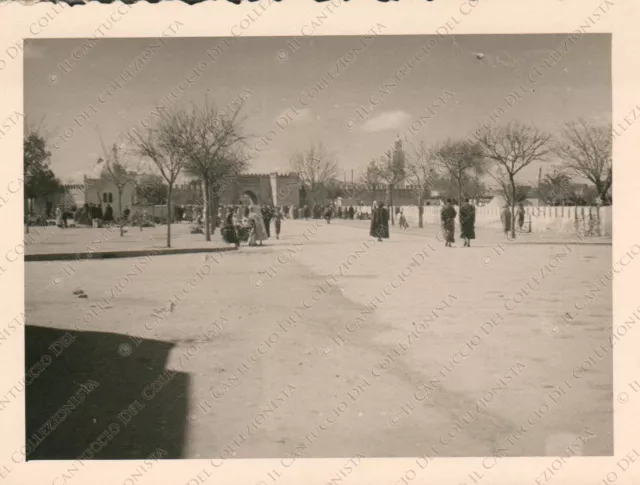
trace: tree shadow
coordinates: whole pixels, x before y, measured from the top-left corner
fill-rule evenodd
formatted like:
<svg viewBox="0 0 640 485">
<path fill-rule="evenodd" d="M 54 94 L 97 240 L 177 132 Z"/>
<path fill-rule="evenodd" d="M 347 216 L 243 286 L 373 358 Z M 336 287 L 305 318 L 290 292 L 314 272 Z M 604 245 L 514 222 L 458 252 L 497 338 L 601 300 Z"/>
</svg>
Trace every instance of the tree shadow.
<svg viewBox="0 0 640 485">
<path fill-rule="evenodd" d="M 161 458 L 176 459 L 182 457 L 185 440 L 189 374 L 165 369 L 172 343 L 145 339 L 136 343 L 129 336 L 114 333 L 70 331 L 27 325 L 25 345 L 27 381 L 26 394 L 26 422 L 27 460 L 75 459 L 84 454 L 83 459 L 143 459 L 155 453 Z"/>
</svg>

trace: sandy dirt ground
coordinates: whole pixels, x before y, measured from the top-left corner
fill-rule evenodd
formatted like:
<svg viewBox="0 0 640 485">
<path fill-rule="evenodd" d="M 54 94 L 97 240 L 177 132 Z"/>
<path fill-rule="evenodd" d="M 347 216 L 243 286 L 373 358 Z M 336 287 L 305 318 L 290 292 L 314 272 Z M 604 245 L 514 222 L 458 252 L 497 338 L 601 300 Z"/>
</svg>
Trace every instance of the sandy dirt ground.
<svg viewBox="0 0 640 485">
<path fill-rule="evenodd" d="M 605 455 L 613 453 L 612 352 L 606 350 L 612 326 L 611 282 L 603 277 L 611 268 L 611 246 L 579 245 L 500 245 L 500 238 L 474 241 L 473 248 L 447 248 L 426 230 L 423 236 L 393 232 L 390 239 L 379 244 L 369 237 L 367 222 L 284 221 L 282 239 L 268 241 L 266 246 L 216 255 L 181 255 L 101 261 L 25 263 L 27 325 L 80 333 L 116 334 L 101 340 L 99 362 L 74 342 L 38 378 L 41 386 L 92 378 L 109 382 L 88 396 L 83 406 L 88 422 L 99 421 L 85 439 L 99 434 L 110 420 L 117 420 L 122 403 L 134 402 L 126 425 L 151 449 L 171 440 L 174 458 L 267 458 L 297 455 L 308 457 L 417 456 L 435 448 L 440 456 L 555 456 L 581 436 L 581 455 Z M 152 361 L 143 342 L 167 343 L 166 357 Z M 34 426 L 47 417 L 47 410 L 34 407 Z M 84 425 L 81 419 L 67 425 L 76 432 Z M 112 445 L 126 450 L 129 444 L 114 438 Z M 62 439 L 64 424 L 48 440 Z M 63 362 L 79 351 L 73 365 Z M 37 395 L 27 392 L 28 408 Z M 30 355 L 27 341 L 27 358 L 38 359 L 35 349 Z M 87 299 L 71 294 L 81 288 Z"/>
</svg>

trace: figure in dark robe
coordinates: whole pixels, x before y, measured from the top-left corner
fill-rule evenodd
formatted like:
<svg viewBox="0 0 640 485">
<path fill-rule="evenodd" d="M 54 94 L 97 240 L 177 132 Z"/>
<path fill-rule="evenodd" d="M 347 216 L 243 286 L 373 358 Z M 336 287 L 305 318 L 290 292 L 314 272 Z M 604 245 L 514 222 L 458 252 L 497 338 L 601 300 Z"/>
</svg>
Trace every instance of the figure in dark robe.
<svg viewBox="0 0 640 485">
<path fill-rule="evenodd" d="M 370 231 L 370 236 L 377 238 L 378 242 L 389 238 L 389 213 L 383 202 L 377 203 L 374 202 L 374 206 L 372 208 L 372 213 Z"/>
<path fill-rule="evenodd" d="M 282 212 L 278 209 L 277 208 L 274 217 L 274 223 L 276 234 L 276 239 L 279 239 L 279 235 L 281 231 L 281 227 L 282 221 L 284 217 L 283 210 Z"/>
<path fill-rule="evenodd" d="M 106 222 L 113 222 L 114 220 L 113 214 L 113 210 L 110 204 L 107 204 L 106 207 L 104 214 L 103 220 Z"/>
<path fill-rule="evenodd" d="M 353 206 L 350 206 L 349 209 L 349 219 L 351 220 L 355 219 L 354 218 L 355 211 Z"/>
<path fill-rule="evenodd" d="M 502 210 L 501 215 L 501 220 L 503 227 L 504 232 L 507 236 L 511 230 L 512 217 L 511 212 L 511 211 L 508 204 L 505 204 Z"/>
<path fill-rule="evenodd" d="M 267 237 L 270 238 L 270 226 L 271 220 L 273 216 L 273 212 L 271 207 L 265 205 L 261 209 L 261 213 L 264 224 L 266 231 Z"/>
<path fill-rule="evenodd" d="M 441 222 L 444 235 L 445 239 L 445 247 L 452 247 L 452 243 L 455 242 L 454 234 L 455 232 L 455 219 L 457 214 L 455 209 L 450 199 L 448 199 L 445 205 L 441 211 Z"/>
<path fill-rule="evenodd" d="M 518 206 L 517 217 L 519 230 L 522 231 L 524 225 L 525 217 L 525 211 L 524 207 L 522 203 L 521 202 Z"/>
<path fill-rule="evenodd" d="M 234 223 L 233 218 L 234 213 L 233 208 L 228 208 L 226 216 L 221 231 L 222 236 L 224 241 L 229 244 L 233 244 L 237 248 L 239 245 L 239 241 L 238 237 Z"/>
<path fill-rule="evenodd" d="M 307 221 L 311 216 L 311 209 L 307 206 L 305 204 L 304 211 L 304 216 Z"/>
<path fill-rule="evenodd" d="M 327 223 L 328 224 L 330 224 L 332 212 L 331 214 L 331 207 L 329 206 L 327 206 L 324 211 L 324 212 L 323 216 Z"/>
<path fill-rule="evenodd" d="M 460 213 L 459 215 L 461 231 L 461 237 L 464 241 L 464 247 L 470 247 L 470 240 L 475 239 L 475 207 L 471 205 L 467 197 L 464 204 L 460 208 Z"/>
</svg>

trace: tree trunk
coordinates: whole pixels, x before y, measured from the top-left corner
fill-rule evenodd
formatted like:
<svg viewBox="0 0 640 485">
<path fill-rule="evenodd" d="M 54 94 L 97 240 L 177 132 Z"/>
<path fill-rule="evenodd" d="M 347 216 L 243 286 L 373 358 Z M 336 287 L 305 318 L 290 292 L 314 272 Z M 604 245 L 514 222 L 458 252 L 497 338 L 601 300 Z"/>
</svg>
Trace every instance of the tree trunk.
<svg viewBox="0 0 640 485">
<path fill-rule="evenodd" d="M 418 209 L 419 221 L 418 219 L 419 228 L 423 228 L 424 226 L 423 222 L 424 204 L 424 199 L 423 195 L 420 195 L 418 199 Z"/>
<path fill-rule="evenodd" d="M 388 191 L 388 201 L 389 213 L 390 211 L 392 225 L 395 225 L 394 212 L 393 207 L 392 190 L 393 190 L 392 186 L 389 186 Z"/>
<path fill-rule="evenodd" d="M 462 180 L 460 176 L 457 181 L 458 187 L 458 207 L 461 207 L 462 203 Z"/>
<path fill-rule="evenodd" d="M 219 203 L 219 195 L 214 192 L 216 191 L 212 191 L 211 204 L 212 210 L 213 228 L 212 233 L 215 233 L 215 230 L 217 226 L 217 222 Z"/>
<path fill-rule="evenodd" d="M 203 193 L 203 206 L 205 225 L 205 231 L 206 241 L 211 241 L 210 224 L 209 211 L 210 213 L 209 202 L 209 183 L 206 176 L 203 181 L 204 188 Z"/>
<path fill-rule="evenodd" d="M 25 228 L 27 235 L 29 232 L 29 215 L 30 217 L 29 199 L 25 197 L 24 202 L 24 218 Z"/>
<path fill-rule="evenodd" d="M 515 226 L 516 218 L 515 208 L 516 204 L 516 186 L 515 181 L 512 176 L 510 179 L 512 193 L 511 200 L 511 236 L 514 240 L 516 236 Z"/>
<path fill-rule="evenodd" d="M 118 195 L 119 215 L 120 236 L 121 237 L 123 237 L 124 232 L 123 227 L 124 222 L 122 216 L 122 189 L 118 187 Z"/>
<path fill-rule="evenodd" d="M 171 248 L 171 224 L 172 220 L 171 213 L 171 206 L 172 188 L 173 184 L 169 182 L 168 186 L 167 201 L 167 248 Z"/>
</svg>

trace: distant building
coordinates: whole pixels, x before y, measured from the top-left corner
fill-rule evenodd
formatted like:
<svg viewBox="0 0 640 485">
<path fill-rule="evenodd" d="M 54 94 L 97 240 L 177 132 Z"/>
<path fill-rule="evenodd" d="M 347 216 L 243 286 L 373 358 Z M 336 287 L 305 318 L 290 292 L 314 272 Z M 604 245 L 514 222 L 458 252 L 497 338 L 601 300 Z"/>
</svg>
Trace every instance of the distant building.
<svg viewBox="0 0 640 485">
<path fill-rule="evenodd" d="M 103 209 L 109 204 L 112 208 L 116 218 L 126 209 L 139 203 L 135 181 L 128 182 L 123 188 L 120 201 L 118 197 L 118 189 L 114 182 L 106 178 L 91 178 L 85 176 L 82 184 L 70 184 L 64 185 L 64 192 L 59 194 L 53 194 L 48 201 L 31 201 L 30 205 L 24 207 L 26 211 L 30 208 L 32 213 L 45 213 L 51 216 L 56 207 L 62 206 L 65 211 L 69 211 L 87 204 L 101 205 Z M 291 205 L 298 206 L 300 202 L 300 195 L 301 183 L 297 174 L 289 173 L 279 173 L 242 174 L 235 179 L 223 192 L 220 199 L 220 204 L 237 204 L 243 202 L 258 204 Z M 176 185 L 174 204 L 202 204 L 202 191 L 198 184 L 186 184 Z M 190 193 L 190 197 L 185 197 L 185 193 Z"/>
<path fill-rule="evenodd" d="M 242 174 L 235 179 L 226 189 L 221 196 L 221 204 L 237 204 L 241 202 L 246 202 L 256 204 L 272 204 L 276 206 L 289 205 L 300 206 L 300 190 L 302 186 L 299 176 L 294 173 L 254 173 Z"/>
</svg>

